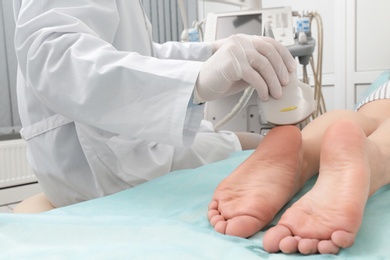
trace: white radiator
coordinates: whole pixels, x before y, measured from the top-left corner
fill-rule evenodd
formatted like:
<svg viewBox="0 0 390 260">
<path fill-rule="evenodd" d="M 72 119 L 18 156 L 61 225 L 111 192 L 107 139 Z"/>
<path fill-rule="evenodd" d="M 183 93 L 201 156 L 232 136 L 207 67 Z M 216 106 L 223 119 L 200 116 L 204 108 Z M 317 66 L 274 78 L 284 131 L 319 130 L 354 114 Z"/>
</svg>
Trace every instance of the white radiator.
<svg viewBox="0 0 390 260">
<path fill-rule="evenodd" d="M 0 189 L 3 188 L 21 185 L 36 182 L 36 178 L 32 170 L 27 161 L 26 154 L 26 142 L 21 139 L 14 140 L 0 141 Z"/>
</svg>

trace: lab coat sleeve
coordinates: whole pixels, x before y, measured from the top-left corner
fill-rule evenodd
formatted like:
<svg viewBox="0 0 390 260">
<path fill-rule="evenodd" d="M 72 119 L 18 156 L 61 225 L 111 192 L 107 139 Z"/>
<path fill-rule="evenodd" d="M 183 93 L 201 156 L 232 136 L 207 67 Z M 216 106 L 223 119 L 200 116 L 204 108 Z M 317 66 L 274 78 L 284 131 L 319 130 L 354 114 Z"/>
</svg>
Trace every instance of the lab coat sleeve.
<svg viewBox="0 0 390 260">
<path fill-rule="evenodd" d="M 155 55 L 156 57 L 164 59 L 175 59 L 190 60 L 205 61 L 212 56 L 212 43 L 208 42 L 190 42 L 186 43 L 172 42 L 167 42 L 163 44 L 154 43 L 154 48 L 156 52 Z"/>
<path fill-rule="evenodd" d="M 15 44 L 20 70 L 27 83 L 42 104 L 53 111 L 75 121 L 94 126 L 101 129 L 133 138 L 137 138 L 179 146 L 183 145 L 186 133 L 193 138 L 201 121 L 203 110 L 202 106 L 190 107 L 190 114 L 196 115 L 188 119 L 187 109 L 202 62 L 177 59 L 167 59 L 145 56 L 133 52 L 119 51 L 112 45 L 119 20 L 118 15 L 118 8 L 115 1 L 72 0 L 74 1 L 31 0 L 23 2 L 18 16 L 15 37 Z M 205 48 L 199 48 L 198 57 L 205 56 Z M 182 53 L 180 58 L 187 58 Z"/>
</svg>

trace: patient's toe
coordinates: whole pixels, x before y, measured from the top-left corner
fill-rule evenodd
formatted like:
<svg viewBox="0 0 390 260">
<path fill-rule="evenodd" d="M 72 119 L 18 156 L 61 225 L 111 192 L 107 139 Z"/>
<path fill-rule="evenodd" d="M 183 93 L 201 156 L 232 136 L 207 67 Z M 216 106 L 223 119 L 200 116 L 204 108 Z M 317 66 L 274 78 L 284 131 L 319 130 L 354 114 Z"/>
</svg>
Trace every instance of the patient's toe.
<svg viewBox="0 0 390 260">
<path fill-rule="evenodd" d="M 341 249 L 330 240 L 323 240 L 325 241 L 320 241 L 318 245 L 318 250 L 320 254 L 337 254 L 340 250 Z"/>
<path fill-rule="evenodd" d="M 225 218 L 221 215 L 217 214 L 219 215 L 216 214 L 214 215 L 210 217 L 209 216 L 209 221 L 212 226 L 216 226 L 217 223 L 223 221 L 225 221 Z"/>
</svg>

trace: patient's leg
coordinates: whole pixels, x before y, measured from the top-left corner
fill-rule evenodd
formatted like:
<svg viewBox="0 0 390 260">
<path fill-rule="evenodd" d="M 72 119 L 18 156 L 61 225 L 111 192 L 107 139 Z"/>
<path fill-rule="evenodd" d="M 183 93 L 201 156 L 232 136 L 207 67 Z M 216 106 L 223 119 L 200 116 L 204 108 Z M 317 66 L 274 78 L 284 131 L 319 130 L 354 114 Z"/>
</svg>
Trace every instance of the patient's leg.
<svg viewBox="0 0 390 260">
<path fill-rule="evenodd" d="M 209 206 L 209 220 L 218 232 L 226 234 L 247 237 L 258 231 L 271 221 L 273 217 L 289 198 L 310 178 L 318 172 L 321 146 L 324 134 L 329 125 L 342 119 L 349 119 L 360 125 L 366 136 L 372 134 L 383 121 L 390 116 L 385 113 L 390 113 L 390 100 L 381 100 L 365 104 L 358 113 L 346 110 L 336 110 L 326 113 L 313 121 L 302 130 L 302 145 L 291 140 L 300 140 L 296 131 L 287 130 L 287 127 L 281 127 L 276 131 L 272 131 L 262 142 L 253 154 L 228 177 L 219 185 Z M 299 153 L 296 157 L 290 155 Z"/>
<path fill-rule="evenodd" d="M 210 222 L 218 232 L 225 234 L 243 237 L 247 237 L 252 235 L 261 229 L 271 221 L 275 215 L 291 198 L 302 186 L 305 180 L 300 180 L 299 175 L 301 167 L 302 154 L 301 147 L 301 135 L 299 129 L 293 126 L 284 126 L 275 128 L 269 132 L 251 156 L 244 162 L 229 176 L 217 187 L 212 200 L 209 206 L 209 213 L 208 215 Z"/>
<path fill-rule="evenodd" d="M 240 142 L 242 150 L 251 150 L 256 149 L 260 142 L 262 141 L 263 137 L 262 135 L 256 133 L 244 132 L 235 132 L 235 134 L 238 138 Z"/>
<path fill-rule="evenodd" d="M 321 159 L 320 172 L 317 182 L 311 191 L 310 191 L 285 212 L 277 225 L 266 232 L 263 242 L 264 249 L 270 252 L 276 252 L 280 250 L 286 253 L 299 252 L 305 254 L 318 253 L 337 253 L 340 248 L 345 248 L 352 245 L 362 221 L 363 213 L 368 196 L 374 193 L 379 188 L 388 183 L 390 178 L 388 162 L 390 158 L 390 140 L 388 136 L 390 129 L 390 120 L 380 127 L 367 139 L 360 126 L 352 121 L 342 121 L 329 127 L 324 137 L 321 150 Z"/>
</svg>

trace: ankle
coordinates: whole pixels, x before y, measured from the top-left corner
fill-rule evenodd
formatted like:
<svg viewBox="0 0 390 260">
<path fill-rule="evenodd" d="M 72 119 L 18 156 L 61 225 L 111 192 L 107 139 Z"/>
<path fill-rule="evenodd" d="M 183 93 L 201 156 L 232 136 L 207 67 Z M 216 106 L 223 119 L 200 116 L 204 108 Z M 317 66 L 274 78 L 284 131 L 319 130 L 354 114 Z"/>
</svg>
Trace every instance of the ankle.
<svg viewBox="0 0 390 260">
<path fill-rule="evenodd" d="M 390 150 L 386 147 L 378 147 L 375 142 L 368 142 L 368 157 L 370 168 L 370 189 L 369 196 L 373 195 L 374 193 L 382 187 L 390 183 L 390 163 L 386 163 L 390 161 Z"/>
<path fill-rule="evenodd" d="M 319 168 L 319 156 L 315 157 L 316 153 L 311 149 L 303 149 L 306 147 L 303 147 L 302 152 L 302 158 L 301 162 L 302 162 L 301 172 L 300 177 L 301 175 L 301 180 L 302 186 L 310 179 L 314 176 L 318 174 Z"/>
</svg>

